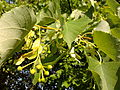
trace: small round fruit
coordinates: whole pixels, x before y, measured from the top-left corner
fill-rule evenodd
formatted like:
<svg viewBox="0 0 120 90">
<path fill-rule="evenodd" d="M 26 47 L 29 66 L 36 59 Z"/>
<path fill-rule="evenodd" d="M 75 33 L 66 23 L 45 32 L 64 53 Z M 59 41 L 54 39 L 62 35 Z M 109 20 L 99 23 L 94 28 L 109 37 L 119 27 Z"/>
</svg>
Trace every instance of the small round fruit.
<svg viewBox="0 0 120 90">
<path fill-rule="evenodd" d="M 41 66 L 40 64 L 36 66 L 37 69 L 41 69 L 42 68 L 42 64 Z"/>
<path fill-rule="evenodd" d="M 42 53 L 43 53 L 47 52 L 43 50 Z"/>
<path fill-rule="evenodd" d="M 47 47 L 44 47 L 44 50 L 47 50 Z"/>
<path fill-rule="evenodd" d="M 51 51 L 48 51 L 48 53 L 51 53 Z"/>
<path fill-rule="evenodd" d="M 45 82 L 45 78 L 43 78 L 42 77 L 41 82 Z"/>
<path fill-rule="evenodd" d="M 45 39 L 42 39 L 41 42 L 45 42 Z"/>
<path fill-rule="evenodd" d="M 35 69 L 31 69 L 30 72 L 32 74 L 33 74 L 37 71 Z"/>
<path fill-rule="evenodd" d="M 47 67 L 48 69 L 52 69 L 52 65 L 48 65 Z"/>
<path fill-rule="evenodd" d="M 20 66 L 18 66 L 17 70 L 20 71 L 24 68 Z"/>
<path fill-rule="evenodd" d="M 44 31 L 46 30 L 42 30 L 42 33 L 46 32 Z"/>
<path fill-rule="evenodd" d="M 38 82 L 41 82 L 41 79 L 39 77 Z"/>
<path fill-rule="evenodd" d="M 46 71 L 45 70 L 44 75 L 48 76 L 49 75 L 49 71 Z"/>
</svg>

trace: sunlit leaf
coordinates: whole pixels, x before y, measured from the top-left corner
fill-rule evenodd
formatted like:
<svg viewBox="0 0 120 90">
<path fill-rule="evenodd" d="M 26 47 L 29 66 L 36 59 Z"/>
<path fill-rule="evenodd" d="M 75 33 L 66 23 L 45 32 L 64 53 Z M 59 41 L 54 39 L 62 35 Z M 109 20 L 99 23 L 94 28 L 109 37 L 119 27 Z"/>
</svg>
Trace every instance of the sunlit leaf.
<svg viewBox="0 0 120 90">
<path fill-rule="evenodd" d="M 26 59 L 21 56 L 18 60 L 17 59 L 16 65 L 19 65 Z"/>
<path fill-rule="evenodd" d="M 91 57 L 88 57 L 89 63 L 89 69 L 94 72 L 95 72 L 100 76 L 101 80 L 101 82 L 102 90 L 119 90 L 119 88 L 115 88 L 116 84 L 116 83 L 120 83 L 120 82 L 117 82 L 118 80 L 117 72 L 120 67 L 120 62 L 110 62 L 102 63 L 98 61 Z M 100 84 L 99 81 L 100 83 L 100 79 L 97 79 L 99 84 Z"/>
<path fill-rule="evenodd" d="M 120 46 L 119 48 L 120 43 L 118 39 L 114 37 L 110 34 L 110 28 L 107 22 L 105 21 L 101 21 L 99 25 L 98 23 L 98 25 L 95 29 L 93 34 L 93 38 L 95 43 L 99 49 L 108 55 L 111 59 L 116 60 L 114 61 L 120 60 L 119 54 L 118 54 L 120 51 L 119 52 L 120 48 Z"/>
<path fill-rule="evenodd" d="M 85 30 L 85 29 L 88 24 L 88 22 L 89 24 L 91 20 L 86 16 L 83 17 L 79 19 L 74 21 L 70 21 L 66 22 L 64 26 L 63 34 L 64 38 L 63 36 L 64 39 L 67 43 L 70 49 L 71 46 L 71 43 L 74 41 L 77 36 L 78 35 Z"/>
<path fill-rule="evenodd" d="M 24 54 L 20 57 L 31 59 L 37 58 L 36 57 L 37 55 L 37 51 L 31 51 L 29 52 Z"/>
<path fill-rule="evenodd" d="M 71 85 L 66 81 L 65 80 L 62 84 L 62 88 L 64 86 L 67 88 Z"/>
<path fill-rule="evenodd" d="M 37 49 L 39 54 L 40 53 L 41 53 L 43 48 L 42 47 L 40 43 L 40 39 L 39 38 L 35 40 L 33 44 L 32 49 L 36 51 Z"/>
<path fill-rule="evenodd" d="M 39 38 L 35 40 L 33 44 L 32 49 L 38 49 L 40 44 L 40 38 Z"/>
<path fill-rule="evenodd" d="M 114 37 L 108 33 L 107 33 L 100 31 L 94 31 L 93 38 L 94 36 L 94 41 L 98 48 L 105 53 L 112 59 L 116 61 L 119 60 L 120 60 L 119 54 L 120 50 L 119 52 L 120 48 L 120 45 L 119 47 L 120 43 L 115 37 Z"/>
</svg>

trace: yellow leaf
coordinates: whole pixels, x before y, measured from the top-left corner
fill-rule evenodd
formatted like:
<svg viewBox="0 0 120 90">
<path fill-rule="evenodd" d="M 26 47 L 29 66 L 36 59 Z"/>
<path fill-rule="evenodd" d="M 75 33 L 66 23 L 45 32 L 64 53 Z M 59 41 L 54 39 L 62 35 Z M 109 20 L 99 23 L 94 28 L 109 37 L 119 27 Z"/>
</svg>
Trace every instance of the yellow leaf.
<svg viewBox="0 0 120 90">
<path fill-rule="evenodd" d="M 39 38 L 35 40 L 32 47 L 33 51 L 35 49 L 38 49 L 40 45 L 40 39 Z"/>
<path fill-rule="evenodd" d="M 32 59 L 36 58 L 37 54 L 36 51 L 30 51 L 30 52 L 23 54 L 22 57 L 30 59 Z"/>
<path fill-rule="evenodd" d="M 41 44 L 39 46 L 38 53 L 40 54 L 42 52 L 43 48 Z"/>
<path fill-rule="evenodd" d="M 21 56 L 18 60 L 16 64 L 17 65 L 19 65 L 26 59 Z"/>
<path fill-rule="evenodd" d="M 34 53 L 30 55 L 32 56 L 26 57 L 29 59 L 33 59 L 37 57 L 37 52 L 32 52 Z"/>
</svg>

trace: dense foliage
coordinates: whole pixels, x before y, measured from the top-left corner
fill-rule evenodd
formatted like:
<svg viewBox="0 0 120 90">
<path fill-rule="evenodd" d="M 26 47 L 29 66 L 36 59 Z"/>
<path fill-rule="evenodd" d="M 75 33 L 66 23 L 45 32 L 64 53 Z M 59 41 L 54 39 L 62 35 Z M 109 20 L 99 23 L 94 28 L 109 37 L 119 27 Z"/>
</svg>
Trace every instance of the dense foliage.
<svg viewBox="0 0 120 90">
<path fill-rule="evenodd" d="M 0 81 L 1 82 L 0 87 L 1 90 L 9 89 L 13 89 L 24 90 L 30 89 L 59 90 L 119 90 L 120 78 L 119 70 L 120 66 L 120 53 L 120 23 L 120 6 L 118 1 L 112 0 L 10 0 L 6 1 L 2 0 L 0 3 L 0 39 L 0 74 L 1 72 Z"/>
</svg>

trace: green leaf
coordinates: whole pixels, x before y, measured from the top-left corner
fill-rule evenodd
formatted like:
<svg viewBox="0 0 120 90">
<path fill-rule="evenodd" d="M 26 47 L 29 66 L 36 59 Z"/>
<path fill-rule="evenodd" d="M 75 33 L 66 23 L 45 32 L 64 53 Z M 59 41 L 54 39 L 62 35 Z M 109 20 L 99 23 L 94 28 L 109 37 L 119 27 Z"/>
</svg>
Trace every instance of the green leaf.
<svg viewBox="0 0 120 90">
<path fill-rule="evenodd" d="M 58 70 L 56 73 L 58 78 L 60 78 L 60 77 L 64 70 L 62 69 Z"/>
<path fill-rule="evenodd" d="M 48 57 L 44 60 L 42 61 L 43 65 L 53 65 L 57 63 L 68 51 L 64 52 L 59 56 L 60 55 L 54 55 L 54 57 L 51 53 L 49 56 L 50 57 Z"/>
<path fill-rule="evenodd" d="M 92 70 L 91 69 L 92 73 L 92 74 L 94 78 L 95 82 L 97 85 L 99 90 L 101 90 L 102 85 L 101 87 L 101 81 L 100 77 L 97 73 Z"/>
<path fill-rule="evenodd" d="M 52 65 L 54 65 L 50 63 L 54 62 L 57 58 L 58 57 L 60 56 L 55 54 L 51 54 L 49 55 L 41 62 L 46 65 L 49 65 L 49 63 Z M 48 64 L 47 64 L 47 63 L 48 63 Z"/>
<path fill-rule="evenodd" d="M 37 17 L 37 24 L 42 25 L 50 24 L 51 23 L 55 21 L 55 19 L 49 15 L 42 9 L 38 14 Z"/>
<path fill-rule="evenodd" d="M 5 60 L 13 54 L 16 50 L 20 48 L 19 46 L 20 46 L 23 41 L 24 37 L 30 30 L 34 25 L 36 21 L 36 18 L 33 12 L 33 10 L 25 6 L 23 6 L 15 8 L 8 12 L 4 14 L 3 15 L 0 19 L 0 40 L 1 38 L 0 43 L 0 58 L 1 56 L 0 62 L 0 66 L 1 66 L 4 60 Z"/>
<path fill-rule="evenodd" d="M 60 18 L 61 14 L 60 4 L 60 0 L 50 0 L 47 8 L 42 9 L 37 16 L 37 24 L 41 25 L 45 25 L 50 24 L 54 22 L 56 21 L 54 20 L 58 20 Z"/>
<path fill-rule="evenodd" d="M 49 3 L 48 7 L 49 6 L 48 10 L 49 8 L 49 13 L 51 13 L 52 17 L 56 19 L 59 19 L 61 15 L 60 0 L 50 0 Z"/>
<path fill-rule="evenodd" d="M 64 86 L 67 88 L 71 85 L 66 81 L 65 80 L 62 84 L 62 88 Z"/>
<path fill-rule="evenodd" d="M 33 81 L 32 80 L 33 85 L 37 85 L 36 84 L 38 81 L 39 77 L 39 73 L 35 73 Z"/>
<path fill-rule="evenodd" d="M 117 13 L 117 8 L 120 6 L 119 3 L 118 4 L 116 0 L 106 0 L 106 2 L 111 9 L 114 13 Z"/>
<path fill-rule="evenodd" d="M 120 28 L 113 28 L 112 30 L 111 28 L 111 32 L 113 36 L 119 39 L 120 39 Z"/>
<path fill-rule="evenodd" d="M 47 33 L 46 37 L 49 37 L 50 40 L 56 39 L 56 34 L 55 36 L 56 32 L 55 30 L 47 30 L 46 33 Z M 55 23 L 52 24 L 47 27 L 57 28 Z M 53 44 L 54 44 L 54 43 L 53 42 Z M 55 45 L 55 47 L 56 47 L 56 46 Z"/>
<path fill-rule="evenodd" d="M 95 43 L 99 49 L 108 55 L 111 59 L 116 60 L 120 60 L 118 52 L 119 54 L 120 50 L 119 52 L 120 47 L 119 49 L 119 43 L 118 39 L 117 39 L 110 34 L 109 35 L 110 31 L 110 27 L 108 23 L 107 22 L 107 21 L 102 20 L 94 30 L 93 38 Z"/>
<path fill-rule="evenodd" d="M 107 33 L 100 31 L 94 31 L 93 38 L 95 43 L 99 49 L 108 55 L 111 59 L 116 60 L 114 61 L 120 60 L 119 54 L 120 50 L 119 52 L 120 48 L 120 45 L 119 47 L 120 43 L 115 37 L 114 37 L 108 33 Z"/>
<path fill-rule="evenodd" d="M 63 36 L 64 39 L 67 43 L 70 49 L 71 46 L 71 43 L 74 41 L 77 36 L 78 35 L 83 31 L 84 31 L 86 27 L 88 24 L 89 22 L 90 24 L 91 19 L 90 19 L 86 16 L 83 17 L 77 20 L 73 21 L 69 21 L 65 23 L 63 27 L 64 27 L 63 33 L 64 37 Z"/>
<path fill-rule="evenodd" d="M 110 14 L 108 14 L 107 19 L 108 22 L 111 28 L 113 28 L 120 27 L 120 23 L 118 22 L 120 22 L 120 18 L 118 16 Z"/>
<path fill-rule="evenodd" d="M 119 88 L 114 89 L 116 88 L 115 87 L 116 83 L 119 83 L 117 81 L 118 79 L 117 74 L 116 76 L 118 70 L 120 66 L 120 62 L 111 62 L 101 63 L 97 60 L 93 59 L 95 58 L 89 57 L 88 56 L 89 64 L 89 68 L 93 73 L 93 71 L 97 73 L 100 77 L 101 78 L 102 90 L 119 90 Z"/>
</svg>

